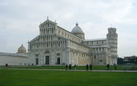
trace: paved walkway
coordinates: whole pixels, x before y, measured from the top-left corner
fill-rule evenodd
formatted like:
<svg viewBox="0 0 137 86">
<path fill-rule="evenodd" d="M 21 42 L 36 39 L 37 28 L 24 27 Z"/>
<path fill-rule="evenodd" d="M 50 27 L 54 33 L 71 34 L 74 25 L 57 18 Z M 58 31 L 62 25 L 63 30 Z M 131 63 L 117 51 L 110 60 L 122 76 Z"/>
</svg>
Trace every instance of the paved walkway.
<svg viewBox="0 0 137 86">
<path fill-rule="evenodd" d="M 81 71 L 94 72 L 137 72 L 137 70 L 94 70 L 90 71 L 89 69 L 89 71 L 85 70 L 66 70 L 69 71 Z M 47 70 L 60 71 L 67 71 L 64 69 L 34 69 L 20 68 L 0 68 L 1 69 L 15 70 Z"/>
</svg>

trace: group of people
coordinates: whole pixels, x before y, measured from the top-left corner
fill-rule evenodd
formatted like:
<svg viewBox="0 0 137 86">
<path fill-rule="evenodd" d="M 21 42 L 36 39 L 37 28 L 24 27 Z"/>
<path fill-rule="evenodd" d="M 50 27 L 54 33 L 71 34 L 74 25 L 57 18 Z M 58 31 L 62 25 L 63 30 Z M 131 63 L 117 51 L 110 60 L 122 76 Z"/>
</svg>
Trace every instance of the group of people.
<svg viewBox="0 0 137 86">
<path fill-rule="evenodd" d="M 86 68 L 87 72 L 88 70 L 92 71 L 92 64 L 88 65 L 87 63 Z M 66 63 L 66 72 L 69 68 L 70 71 L 72 69 L 72 65 L 71 64 L 67 65 Z M 110 70 L 110 65 L 108 63 L 106 66 L 107 70 Z M 114 68 L 116 71 L 116 64 L 114 64 Z M 74 65 L 74 70 L 76 70 L 76 65 Z"/>
<path fill-rule="evenodd" d="M 69 70 L 72 70 L 72 65 L 71 64 L 67 65 L 66 63 L 66 72 L 69 68 Z M 88 65 L 87 63 L 86 68 L 87 72 L 89 70 L 89 66 L 91 71 L 92 69 L 92 64 Z M 74 70 L 76 70 L 76 65 L 74 65 Z"/>
<path fill-rule="evenodd" d="M 92 64 L 88 65 L 87 63 L 86 68 L 87 72 L 90 68 L 90 71 L 92 71 Z M 71 64 L 67 65 L 66 63 L 66 72 L 69 68 L 70 71 L 72 69 L 72 65 Z M 106 66 L 107 70 L 110 70 L 110 65 L 108 63 Z M 116 64 L 114 64 L 114 68 L 116 71 Z M 76 70 L 76 65 L 74 65 L 74 70 Z M 5 65 L 8 69 L 8 64 L 6 64 Z"/>
<path fill-rule="evenodd" d="M 72 65 L 71 64 L 67 65 L 66 63 L 66 70 L 68 70 L 68 67 L 70 71 L 72 69 Z M 76 70 L 76 65 L 74 65 L 74 70 Z"/>
<path fill-rule="evenodd" d="M 108 63 L 106 66 L 107 70 L 110 70 L 110 65 Z M 116 71 L 116 64 L 114 62 L 114 68 Z"/>
<path fill-rule="evenodd" d="M 92 71 L 92 64 L 88 65 L 87 63 L 86 68 L 87 72 L 89 69 L 90 66 L 90 71 Z"/>
</svg>

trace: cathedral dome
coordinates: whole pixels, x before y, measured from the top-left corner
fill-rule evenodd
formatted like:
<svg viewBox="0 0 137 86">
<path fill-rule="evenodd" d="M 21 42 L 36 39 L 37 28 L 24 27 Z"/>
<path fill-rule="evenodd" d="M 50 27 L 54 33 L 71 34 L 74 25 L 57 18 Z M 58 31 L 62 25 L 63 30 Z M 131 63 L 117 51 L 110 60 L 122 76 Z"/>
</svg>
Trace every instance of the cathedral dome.
<svg viewBox="0 0 137 86">
<path fill-rule="evenodd" d="M 71 33 L 84 33 L 82 30 L 78 25 L 78 23 L 76 23 L 76 26 L 72 29 Z"/>
<path fill-rule="evenodd" d="M 18 49 L 18 53 L 26 54 L 26 49 L 23 45 L 23 43 Z"/>
</svg>

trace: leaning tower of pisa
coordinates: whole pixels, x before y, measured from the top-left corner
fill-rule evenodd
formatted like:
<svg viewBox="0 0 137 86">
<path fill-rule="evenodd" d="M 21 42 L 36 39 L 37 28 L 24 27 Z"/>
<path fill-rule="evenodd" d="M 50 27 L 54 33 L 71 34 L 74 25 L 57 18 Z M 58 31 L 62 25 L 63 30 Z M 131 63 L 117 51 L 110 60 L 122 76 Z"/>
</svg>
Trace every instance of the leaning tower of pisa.
<svg viewBox="0 0 137 86">
<path fill-rule="evenodd" d="M 111 57 L 111 64 L 115 64 L 113 63 L 117 64 L 117 56 L 118 58 L 117 51 L 117 47 L 118 43 L 117 40 L 118 42 L 117 37 L 118 39 L 118 34 L 116 32 L 116 28 L 110 27 L 109 29 L 108 27 L 108 31 L 107 38 L 109 47 L 110 45 Z"/>
</svg>

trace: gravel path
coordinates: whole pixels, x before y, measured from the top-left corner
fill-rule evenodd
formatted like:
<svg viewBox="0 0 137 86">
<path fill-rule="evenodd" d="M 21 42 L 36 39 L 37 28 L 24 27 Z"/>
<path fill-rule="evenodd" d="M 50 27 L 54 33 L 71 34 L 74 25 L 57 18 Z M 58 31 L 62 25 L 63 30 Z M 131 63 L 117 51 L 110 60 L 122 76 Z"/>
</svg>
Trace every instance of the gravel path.
<svg viewBox="0 0 137 86">
<path fill-rule="evenodd" d="M 89 69 L 89 71 L 85 70 L 66 70 L 69 71 L 81 71 L 94 72 L 137 72 L 137 70 L 94 70 L 90 71 Z M 67 71 L 64 69 L 33 69 L 19 68 L 0 68 L 1 69 L 14 70 L 47 70 L 60 71 Z"/>
</svg>

